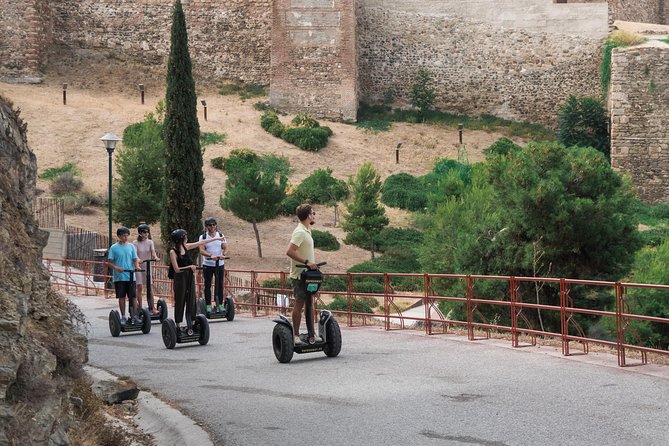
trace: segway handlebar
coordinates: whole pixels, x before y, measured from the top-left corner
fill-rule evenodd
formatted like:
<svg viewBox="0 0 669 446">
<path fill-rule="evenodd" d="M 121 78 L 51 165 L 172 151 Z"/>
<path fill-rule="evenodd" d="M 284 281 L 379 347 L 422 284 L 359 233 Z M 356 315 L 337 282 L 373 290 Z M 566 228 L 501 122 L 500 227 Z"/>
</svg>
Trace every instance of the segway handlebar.
<svg viewBox="0 0 669 446">
<path fill-rule="evenodd" d="M 140 269 L 124 269 L 123 272 L 130 272 L 128 273 L 133 272 L 131 273 L 139 272 L 143 272 L 146 270 Z"/>
<path fill-rule="evenodd" d="M 308 268 L 308 265 L 304 264 L 296 264 L 296 267 L 301 268 Z M 316 264 L 318 266 L 316 267 L 320 267 L 323 266 L 327 264 L 327 262 L 321 262 Z"/>
</svg>

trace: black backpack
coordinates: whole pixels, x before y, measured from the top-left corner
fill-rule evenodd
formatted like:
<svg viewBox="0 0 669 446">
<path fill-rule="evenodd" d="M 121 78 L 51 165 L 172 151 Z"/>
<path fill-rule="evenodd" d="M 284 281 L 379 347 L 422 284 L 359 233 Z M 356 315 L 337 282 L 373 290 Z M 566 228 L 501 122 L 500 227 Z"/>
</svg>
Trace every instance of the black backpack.
<svg viewBox="0 0 669 446">
<path fill-rule="evenodd" d="M 305 269 L 301 274 L 301 281 L 303 282 L 305 291 L 311 294 L 318 292 L 323 281 L 323 275 L 321 271 L 317 269 Z"/>
</svg>

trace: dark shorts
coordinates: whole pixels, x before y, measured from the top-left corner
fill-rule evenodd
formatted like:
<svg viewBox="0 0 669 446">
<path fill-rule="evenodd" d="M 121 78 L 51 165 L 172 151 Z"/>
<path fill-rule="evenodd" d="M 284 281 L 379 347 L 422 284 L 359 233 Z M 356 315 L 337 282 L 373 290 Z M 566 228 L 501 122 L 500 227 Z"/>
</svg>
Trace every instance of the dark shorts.
<svg viewBox="0 0 669 446">
<path fill-rule="evenodd" d="M 115 291 L 117 299 L 125 298 L 126 296 L 132 299 L 135 297 L 134 293 L 135 289 L 132 285 L 133 283 L 129 281 L 118 281 L 114 283 Z"/>
<path fill-rule="evenodd" d="M 295 300 L 301 300 L 306 301 L 309 297 L 305 289 L 304 281 L 297 279 L 291 279 L 292 283 L 293 293 Z"/>
</svg>

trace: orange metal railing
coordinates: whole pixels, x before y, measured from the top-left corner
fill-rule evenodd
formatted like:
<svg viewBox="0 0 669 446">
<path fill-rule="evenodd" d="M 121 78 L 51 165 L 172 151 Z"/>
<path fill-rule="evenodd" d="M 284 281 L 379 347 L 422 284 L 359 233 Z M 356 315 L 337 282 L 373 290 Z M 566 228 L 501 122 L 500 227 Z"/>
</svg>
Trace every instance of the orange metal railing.
<svg viewBox="0 0 669 446">
<path fill-rule="evenodd" d="M 346 291 L 333 291 L 324 286 L 318 295 L 316 307 L 322 307 L 336 296 L 346 298 L 347 310 L 333 311 L 338 317 L 345 318 L 347 326 L 382 324 L 385 330 L 419 328 L 429 335 L 440 333 L 453 333 L 452 327 L 462 327 L 466 332 L 469 340 L 489 339 L 493 332 L 510 334 L 512 347 L 520 347 L 537 344 L 537 337 L 551 338 L 561 341 L 563 356 L 572 355 L 572 343 L 578 343 L 582 352 L 577 354 L 588 354 L 591 344 L 607 346 L 617 351 L 619 366 L 635 365 L 628 363 L 627 351 L 636 351 L 639 359 L 636 364 L 647 364 L 648 354 L 669 355 L 669 351 L 648 346 L 648 339 L 643 339 L 631 324 L 636 320 L 655 323 L 666 331 L 669 327 L 669 318 L 653 317 L 634 312 L 626 298 L 629 289 L 658 289 L 669 291 L 669 286 L 659 285 L 553 278 L 440 274 L 327 273 L 325 276 L 345 278 Z M 292 302 L 291 281 L 285 272 L 226 269 L 224 281 L 225 295 L 234 297 L 237 312 L 249 312 L 253 317 L 288 312 Z M 52 286 L 68 294 L 101 295 L 112 298 L 112 290 L 105 284 L 110 280 L 104 262 L 44 259 L 45 264 L 51 275 Z M 574 287 L 583 287 L 596 293 L 603 291 L 615 295 L 615 308 L 589 308 L 574 301 L 572 291 Z M 172 281 L 167 278 L 167 266 L 153 265 L 153 296 L 172 303 Z M 607 321 L 614 332 L 612 336 L 586 334 L 577 319 L 591 316 Z M 529 301 L 527 297 L 532 291 L 545 286 L 552 286 L 559 295 L 559 303 L 555 305 Z M 353 311 L 354 302 L 366 298 L 373 298 L 383 303 L 383 313 L 375 314 Z M 383 293 L 364 293 L 356 290 L 356 283 L 365 278 L 375 278 L 383 281 Z M 444 281 L 461 284 L 462 295 L 443 296 L 434 291 L 437 284 Z M 412 278 L 423 290 L 401 293 L 395 289 L 394 282 Z M 464 309 L 465 318 L 441 313 L 439 302 L 449 302 Z M 481 295 L 480 286 L 501 282 L 507 291 L 500 295 Z M 548 318 L 559 321 L 559 331 L 553 331 L 531 322 L 530 313 L 537 319 Z M 404 307 L 413 303 L 425 309 L 420 314 L 400 309 L 399 302 L 404 302 Z M 488 320 L 484 314 L 507 314 L 508 324 L 495 320 Z M 268 279 L 278 279 L 278 287 L 261 286 Z M 202 294 L 203 279 L 201 274 L 197 274 L 198 295 Z"/>
</svg>

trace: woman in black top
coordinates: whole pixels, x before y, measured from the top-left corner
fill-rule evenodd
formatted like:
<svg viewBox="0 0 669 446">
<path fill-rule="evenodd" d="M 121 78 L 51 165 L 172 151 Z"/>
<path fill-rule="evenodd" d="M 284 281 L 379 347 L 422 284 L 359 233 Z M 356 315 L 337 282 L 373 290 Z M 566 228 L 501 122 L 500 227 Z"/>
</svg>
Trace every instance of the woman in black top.
<svg viewBox="0 0 669 446">
<path fill-rule="evenodd" d="M 169 275 L 175 280 L 173 284 L 175 307 L 175 311 L 174 320 L 178 329 L 182 320 L 186 303 L 189 307 L 189 312 L 190 316 L 194 321 L 196 314 L 196 290 L 194 276 L 196 268 L 187 254 L 187 251 L 198 247 L 202 244 L 210 242 L 214 240 L 223 240 L 224 236 L 190 243 L 187 242 L 187 234 L 185 230 L 181 229 L 176 229 L 171 234 L 171 239 L 174 245 L 169 251 L 170 263 L 170 268 L 174 273 Z"/>
</svg>

